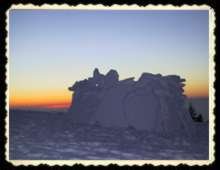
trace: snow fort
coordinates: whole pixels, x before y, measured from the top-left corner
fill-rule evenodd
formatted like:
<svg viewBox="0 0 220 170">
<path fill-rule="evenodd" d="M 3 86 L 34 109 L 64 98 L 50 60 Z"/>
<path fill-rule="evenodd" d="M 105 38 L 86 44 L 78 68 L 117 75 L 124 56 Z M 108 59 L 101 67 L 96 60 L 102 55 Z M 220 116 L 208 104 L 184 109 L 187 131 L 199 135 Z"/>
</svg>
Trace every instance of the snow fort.
<svg viewBox="0 0 220 170">
<path fill-rule="evenodd" d="M 97 68 L 93 71 L 93 77 L 77 82 L 71 87 L 68 89 L 73 92 L 72 97 L 72 102 L 69 109 L 73 122 L 78 123 L 95 124 L 97 123 L 103 126 L 112 127 L 132 127 L 136 129 L 168 134 L 181 134 L 192 135 L 192 125 L 193 123 L 187 108 L 186 101 L 186 97 L 183 93 L 184 82 L 185 80 L 176 75 L 163 76 L 159 74 L 143 73 L 140 78 L 136 81 L 132 78 L 120 80 L 117 71 L 111 70 L 105 75 L 101 74 Z"/>
</svg>

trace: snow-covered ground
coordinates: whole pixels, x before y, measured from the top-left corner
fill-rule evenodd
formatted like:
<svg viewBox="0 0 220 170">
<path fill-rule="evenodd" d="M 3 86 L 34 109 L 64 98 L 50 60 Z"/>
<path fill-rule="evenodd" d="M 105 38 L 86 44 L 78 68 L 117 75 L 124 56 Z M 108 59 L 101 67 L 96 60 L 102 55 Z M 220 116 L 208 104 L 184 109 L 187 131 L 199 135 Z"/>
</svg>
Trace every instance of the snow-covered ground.
<svg viewBox="0 0 220 170">
<path fill-rule="evenodd" d="M 198 135 L 193 139 L 182 137 L 170 137 L 159 134 L 154 134 L 144 131 L 139 131 L 132 128 L 112 128 L 102 127 L 98 125 L 77 125 L 72 123 L 71 116 L 67 113 L 35 111 L 10 110 L 9 114 L 10 118 L 9 146 L 10 150 L 10 159 L 29 160 L 37 159 L 50 160 L 56 159 L 63 160 L 77 159 L 90 160 L 106 159 L 109 160 L 117 159 L 130 160 L 144 160 L 155 159 L 153 160 L 170 159 L 208 159 L 208 123 L 198 123 L 194 125 L 198 130 Z"/>
</svg>

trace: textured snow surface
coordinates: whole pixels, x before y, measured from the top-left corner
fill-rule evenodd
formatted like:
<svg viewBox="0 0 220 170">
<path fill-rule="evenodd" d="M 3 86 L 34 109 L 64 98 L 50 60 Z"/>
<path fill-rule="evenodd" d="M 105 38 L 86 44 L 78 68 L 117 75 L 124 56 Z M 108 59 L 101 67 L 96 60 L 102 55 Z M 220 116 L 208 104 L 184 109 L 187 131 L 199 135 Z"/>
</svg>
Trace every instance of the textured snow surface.
<svg viewBox="0 0 220 170">
<path fill-rule="evenodd" d="M 64 160 L 75 159 L 92 160 L 104 159 L 111 160 L 115 159 L 132 160 L 147 160 L 152 159 L 156 160 L 165 159 L 208 159 L 208 124 L 206 123 L 195 124 L 198 131 L 197 136 L 190 139 L 180 135 L 180 137 L 168 136 L 162 134 L 150 133 L 146 131 L 141 131 L 130 127 L 128 128 L 108 128 L 97 125 L 72 124 L 72 121 L 67 113 L 53 113 L 32 111 L 10 110 L 9 116 L 10 120 L 9 134 L 10 136 L 9 141 L 10 159 L 29 160 L 37 159 L 38 160 L 55 160 L 53 159 Z"/>
<path fill-rule="evenodd" d="M 72 116 L 74 123 L 93 123 L 98 122 L 102 125 L 107 127 L 122 128 L 127 128 L 131 126 L 137 129 L 150 131 L 153 133 L 165 133 L 174 135 L 179 134 L 191 136 L 196 135 L 193 126 L 193 122 L 188 111 L 186 102 L 187 98 L 183 93 L 184 91 L 185 81 L 186 80 L 177 75 L 173 75 L 163 76 L 160 74 L 142 73 L 139 79 L 135 82 L 132 77 L 124 80 L 119 80 L 119 75 L 116 70 L 111 70 L 105 75 L 99 73 L 98 69 L 94 69 L 93 76 L 83 80 L 76 82 L 68 89 L 73 92 L 72 97 L 72 102 L 69 109 L 69 112 Z"/>
</svg>

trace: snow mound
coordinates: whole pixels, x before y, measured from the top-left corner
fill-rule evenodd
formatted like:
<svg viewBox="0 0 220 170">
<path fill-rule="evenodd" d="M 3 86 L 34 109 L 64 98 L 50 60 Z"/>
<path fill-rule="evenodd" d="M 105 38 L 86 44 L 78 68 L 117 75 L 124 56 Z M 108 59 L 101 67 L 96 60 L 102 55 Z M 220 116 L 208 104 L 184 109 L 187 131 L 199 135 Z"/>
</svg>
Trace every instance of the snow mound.
<svg viewBox="0 0 220 170">
<path fill-rule="evenodd" d="M 183 89 L 185 80 L 176 75 L 163 76 L 159 74 L 143 73 L 140 78 L 136 81 L 134 81 L 134 77 L 119 81 L 119 76 L 116 70 L 111 70 L 105 75 L 101 74 L 97 68 L 93 71 L 93 77 L 77 82 L 68 89 L 73 92 L 71 105 L 68 112 L 72 115 L 72 119 L 74 123 L 80 123 L 93 124 L 97 123 L 103 126 L 110 127 L 132 127 L 139 130 L 144 130 L 152 132 L 161 133 L 168 135 L 182 135 L 191 136 L 195 133 L 192 119 L 189 114 L 186 102 L 186 97 L 183 93 Z"/>
</svg>

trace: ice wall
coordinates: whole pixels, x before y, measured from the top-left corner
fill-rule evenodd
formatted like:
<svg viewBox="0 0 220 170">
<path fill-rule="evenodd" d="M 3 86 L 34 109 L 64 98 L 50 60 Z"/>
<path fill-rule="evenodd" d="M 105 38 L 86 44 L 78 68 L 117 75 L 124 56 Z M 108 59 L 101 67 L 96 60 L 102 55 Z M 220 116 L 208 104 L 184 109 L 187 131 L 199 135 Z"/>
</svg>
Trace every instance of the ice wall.
<svg viewBox="0 0 220 170">
<path fill-rule="evenodd" d="M 176 75 L 163 76 L 158 74 L 143 73 L 140 78 L 136 81 L 131 78 L 119 81 L 119 76 L 116 70 L 111 70 L 105 75 L 99 73 L 98 69 L 94 69 L 93 77 L 75 83 L 69 90 L 73 92 L 73 96 L 72 103 L 68 111 L 72 114 L 73 122 L 78 123 L 99 123 L 104 126 L 123 127 L 131 126 L 137 129 L 167 134 L 181 134 L 192 135 L 192 122 L 186 106 L 186 98 L 183 94 L 183 89 L 185 80 Z"/>
</svg>

